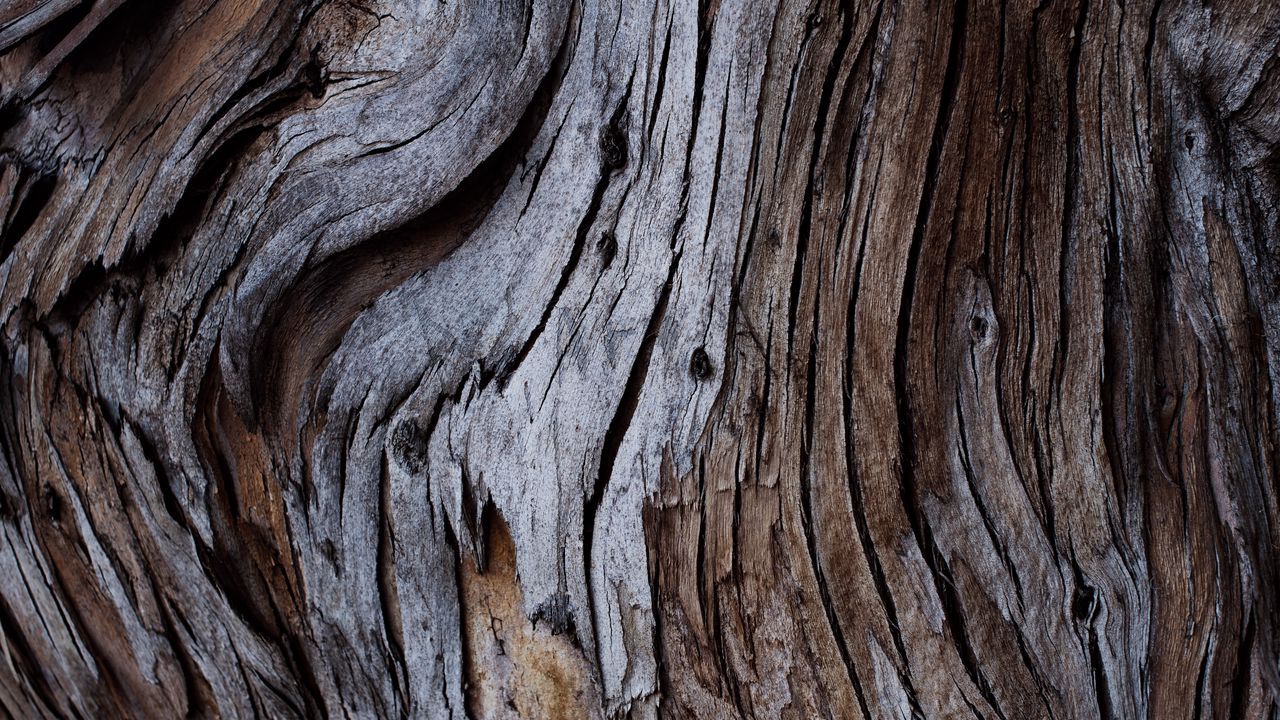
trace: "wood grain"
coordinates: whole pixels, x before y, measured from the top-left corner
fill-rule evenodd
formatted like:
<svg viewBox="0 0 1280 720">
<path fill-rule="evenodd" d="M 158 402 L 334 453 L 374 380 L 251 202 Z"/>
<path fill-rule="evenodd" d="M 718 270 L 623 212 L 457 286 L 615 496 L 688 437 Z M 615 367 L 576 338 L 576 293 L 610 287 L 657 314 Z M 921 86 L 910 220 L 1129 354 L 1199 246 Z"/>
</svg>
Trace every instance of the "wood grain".
<svg viewBox="0 0 1280 720">
<path fill-rule="evenodd" d="M 230 717 L 1277 718 L 1280 687 L 1280 6 L 1259 0 L 519 2 L 348 0 L 0 0 L 0 706 L 9 717 Z"/>
</svg>

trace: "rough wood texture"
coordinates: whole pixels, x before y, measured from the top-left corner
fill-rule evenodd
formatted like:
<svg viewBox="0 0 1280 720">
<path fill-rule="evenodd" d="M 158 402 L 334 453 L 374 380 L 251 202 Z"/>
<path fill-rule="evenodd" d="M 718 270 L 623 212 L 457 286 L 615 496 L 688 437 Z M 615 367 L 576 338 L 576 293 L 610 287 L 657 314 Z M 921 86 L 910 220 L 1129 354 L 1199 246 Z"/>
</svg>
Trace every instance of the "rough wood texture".
<svg viewBox="0 0 1280 720">
<path fill-rule="evenodd" d="M 309 0 L 0 0 L 0 628 L 0 705 L 10 717 L 689 717 L 1276 718 L 1280 672 L 1280 6 L 1269 0 L 1055 0 L 586 2 Z"/>
</svg>

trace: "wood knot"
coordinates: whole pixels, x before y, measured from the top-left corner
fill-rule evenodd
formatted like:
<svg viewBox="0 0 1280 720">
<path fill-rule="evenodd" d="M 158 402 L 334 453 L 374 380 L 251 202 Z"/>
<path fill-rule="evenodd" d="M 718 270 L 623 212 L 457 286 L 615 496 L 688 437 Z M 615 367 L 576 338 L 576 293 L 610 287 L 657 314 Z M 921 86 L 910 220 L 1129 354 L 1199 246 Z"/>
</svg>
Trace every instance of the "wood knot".
<svg viewBox="0 0 1280 720">
<path fill-rule="evenodd" d="M 767 238 L 769 246 L 775 250 L 781 247 L 781 234 L 778 228 L 775 227 L 770 229 Z"/>
<path fill-rule="evenodd" d="M 1072 604 L 1073 617 L 1079 622 L 1084 622 L 1090 619 L 1094 612 L 1096 605 L 1096 590 L 1092 587 L 1087 585 L 1083 585 L 1076 588 Z"/>
<path fill-rule="evenodd" d="M 980 315 L 974 315 L 970 321 L 970 329 L 974 339 L 980 341 L 986 339 L 989 328 L 988 320 Z"/>
<path fill-rule="evenodd" d="M 321 553 L 335 571 L 335 574 L 341 575 L 342 566 L 337 548 L 331 539 L 327 538 L 320 543 Z"/>
<path fill-rule="evenodd" d="M 628 152 L 627 139 L 619 121 L 615 120 L 608 125 L 602 132 L 600 137 L 601 161 L 603 168 L 607 171 L 617 170 L 625 166 L 628 158 Z"/>
<path fill-rule="evenodd" d="M 391 442 L 392 450 L 397 459 L 404 468 L 411 473 L 420 473 L 425 469 L 428 460 L 429 440 L 425 431 L 416 419 L 411 419 L 400 423 L 392 433 Z"/>
<path fill-rule="evenodd" d="M 596 244 L 596 249 L 601 258 L 603 268 L 608 268 L 611 264 L 616 255 L 618 247 L 615 233 L 611 231 L 605 231 Z"/>
<path fill-rule="evenodd" d="M 714 372 L 714 368 L 709 357 L 704 348 L 700 347 L 693 352 L 691 357 L 689 369 L 691 375 L 695 380 L 704 381 L 710 379 Z"/>
<path fill-rule="evenodd" d="M 54 489 L 51 485 L 47 484 L 43 486 L 42 495 L 42 501 L 46 515 L 55 524 L 60 523 L 63 518 L 63 504 L 61 496 Z"/>
<path fill-rule="evenodd" d="M 536 608 L 530 618 L 536 625 L 548 624 L 552 635 L 558 635 L 568 633 L 576 637 L 576 630 L 567 594 L 557 593 L 545 601 Z"/>
<path fill-rule="evenodd" d="M 318 43 L 311 51 L 308 61 L 302 69 L 302 79 L 305 86 L 313 98 L 321 98 L 324 94 L 327 81 L 327 73 L 320 57 L 320 47 Z"/>
</svg>

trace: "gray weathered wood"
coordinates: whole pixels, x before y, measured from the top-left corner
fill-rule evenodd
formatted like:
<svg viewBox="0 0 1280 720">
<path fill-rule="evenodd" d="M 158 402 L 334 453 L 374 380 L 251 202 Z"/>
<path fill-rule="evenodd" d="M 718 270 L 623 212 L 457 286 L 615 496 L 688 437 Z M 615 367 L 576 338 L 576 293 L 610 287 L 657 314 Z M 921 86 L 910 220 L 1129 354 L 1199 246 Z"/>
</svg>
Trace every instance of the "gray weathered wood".
<svg viewBox="0 0 1280 720">
<path fill-rule="evenodd" d="M 1275 718 L 1280 566 L 1280 6 L 1261 0 L 846 2 L 400 2 L 372 0 L 0 0 L 0 629 L 0 705 L 11 717 L 958 717 Z"/>
</svg>

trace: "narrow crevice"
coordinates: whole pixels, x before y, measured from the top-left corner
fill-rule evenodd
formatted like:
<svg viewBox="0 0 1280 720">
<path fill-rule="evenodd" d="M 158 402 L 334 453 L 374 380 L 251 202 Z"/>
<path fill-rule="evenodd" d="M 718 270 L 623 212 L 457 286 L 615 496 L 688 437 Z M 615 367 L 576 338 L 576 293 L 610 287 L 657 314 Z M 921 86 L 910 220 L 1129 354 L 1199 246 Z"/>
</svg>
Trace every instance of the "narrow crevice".
<svg viewBox="0 0 1280 720">
<path fill-rule="evenodd" d="M 630 94 L 630 84 L 619 102 L 602 135 L 601 142 L 601 167 L 599 176 L 586 210 L 578 226 L 570 252 L 555 286 L 539 320 L 520 347 L 508 361 L 500 363 L 490 376 L 482 376 L 481 386 L 487 385 L 490 380 L 495 380 L 499 390 L 504 390 L 514 373 L 527 357 L 541 335 L 578 265 L 607 190 L 615 172 L 625 160 L 625 145 L 620 146 L 623 120 Z"/>
<path fill-rule="evenodd" d="M 12 213 L 11 218 L 0 233 L 0 264 L 7 260 L 19 241 L 34 224 L 42 211 L 52 197 L 57 184 L 57 175 L 50 173 L 43 173 L 21 167 L 18 171 L 25 185 L 22 200 Z"/>
<path fill-rule="evenodd" d="M 442 533 L 447 554 L 446 556 L 453 566 L 453 578 L 458 622 L 457 629 L 459 641 L 460 690 L 463 700 L 463 707 L 459 709 L 463 717 L 468 718 L 473 716 L 475 700 L 469 687 L 470 679 L 475 677 L 475 649 L 471 647 L 470 638 L 466 625 L 466 616 L 470 609 L 465 601 L 463 562 L 460 544 L 450 522 L 446 519 L 443 523 Z M 447 676 L 439 686 L 439 696 L 446 710 L 445 717 L 453 717 L 448 696 L 449 679 Z"/>
<path fill-rule="evenodd" d="M 914 469 L 917 459 L 907 364 L 913 301 L 918 268 L 926 227 L 930 216 L 942 151 L 957 93 L 957 88 L 964 61 L 964 39 L 967 15 L 967 0 L 956 0 L 947 66 L 945 71 L 938 115 L 926 164 L 920 202 L 909 249 L 898 315 L 894 357 L 894 387 L 898 405 L 899 438 L 901 447 L 900 473 L 903 505 L 918 542 L 922 539 L 919 499 L 914 480 Z"/>
<path fill-rule="evenodd" d="M 162 634 L 172 651 L 178 663 L 182 678 L 184 699 L 186 703 L 186 718 L 197 718 L 205 710 L 216 705 L 209 683 L 199 670 L 186 643 L 178 634 L 174 624 L 168 600 L 155 594 L 154 590 L 157 584 L 153 573 L 149 571 L 153 589 L 153 598 L 160 617 Z"/>
<path fill-rule="evenodd" d="M 1240 643 L 1234 670 L 1230 681 L 1231 697 L 1229 718 L 1244 718 L 1249 705 L 1249 699 L 1253 676 L 1252 659 L 1256 636 L 1256 614 L 1251 611 Z"/>
<path fill-rule="evenodd" d="M 201 141 L 225 116 L 245 99 L 279 80 L 294 60 L 294 51 L 308 18 L 304 17 L 295 27 L 291 37 L 269 67 L 252 76 L 228 95 L 226 100 L 211 113 L 191 143 L 193 151 Z M 306 91 L 313 90 L 314 83 L 309 82 L 307 66 L 303 66 L 293 81 L 282 85 L 278 91 L 259 100 L 259 110 L 248 109 L 246 116 L 261 116 L 269 112 L 269 108 L 278 107 L 278 103 L 291 103 L 303 97 Z"/>
<path fill-rule="evenodd" d="M 5 596 L 0 593 L 0 626 L 6 646 L 6 660 L 9 665 L 9 669 L 28 686 L 46 708 L 56 711 L 63 706 L 55 700 L 61 693 L 55 693 L 49 685 L 44 673 L 43 665 L 27 640 L 23 627 L 10 607 Z"/>
<path fill-rule="evenodd" d="M 1084 40 L 1083 35 L 1089 12 L 1088 0 L 1081 0 L 1079 12 L 1073 28 L 1073 39 L 1069 55 L 1066 79 L 1067 89 L 1065 157 L 1066 166 L 1063 193 L 1063 206 L 1058 263 L 1058 301 L 1059 307 L 1058 336 L 1053 372 L 1057 376 L 1056 389 L 1060 396 L 1070 344 L 1070 309 L 1072 301 L 1070 283 L 1073 276 L 1075 252 L 1073 240 L 1075 233 L 1077 196 L 1079 190 L 1080 140 L 1081 142 L 1078 96 L 1080 66 Z"/>
<path fill-rule="evenodd" d="M 924 716 L 918 705 L 917 694 L 911 679 L 909 667 L 909 657 L 901 634 L 896 605 L 870 532 L 861 485 L 857 475 L 853 443 L 846 443 L 845 448 L 854 524 L 859 538 L 861 550 L 870 571 L 877 595 L 884 611 L 893 642 L 901 663 L 898 674 L 911 703 L 920 716 Z M 846 428 L 852 428 L 851 410 L 846 399 L 844 423 Z"/>
<path fill-rule="evenodd" d="M 810 239 L 815 200 L 815 188 L 821 193 L 823 171 L 819 170 L 819 165 L 823 158 L 823 142 L 828 122 L 835 119 L 829 117 L 831 101 L 839 71 L 851 42 L 852 22 L 848 12 L 841 12 L 841 34 L 826 68 L 821 94 L 814 118 L 813 138 L 806 183 L 797 235 L 794 265 L 792 269 L 788 313 L 788 349 L 794 345 L 798 308 L 806 258 Z"/>
<path fill-rule="evenodd" d="M 1012 582 L 1017 596 L 1019 607 L 1025 609 L 1024 589 L 1004 542 L 1000 538 L 993 520 L 977 485 L 977 477 L 973 467 L 968 444 L 968 438 L 964 416 L 964 412 L 959 395 L 957 395 L 955 406 L 960 437 L 958 445 L 962 467 L 970 494 L 992 544 Z"/>
<path fill-rule="evenodd" d="M 964 48 L 967 25 L 967 0 L 955 0 L 948 55 L 943 76 L 939 105 L 924 173 L 920 201 L 909 248 L 898 313 L 893 363 L 894 385 L 897 407 L 900 460 L 898 465 L 902 506 L 924 559 L 931 573 L 963 664 L 981 691 L 984 683 L 978 681 L 977 665 L 969 647 L 961 619 L 951 617 L 955 612 L 948 612 L 946 589 L 941 586 L 951 580 L 942 575 L 944 567 L 920 507 L 920 499 L 914 476 L 917 460 L 908 368 L 907 369 L 911 318 L 920 257 L 936 191 L 936 183 L 946 136 L 954 109 L 965 58 Z M 999 707 L 989 698 L 992 708 Z"/>
<path fill-rule="evenodd" d="M 1071 604 L 1071 615 L 1078 632 L 1083 630 L 1093 682 L 1099 717 L 1105 720 L 1112 720 L 1116 717 L 1112 705 L 1106 667 L 1103 658 L 1096 624 L 1102 605 L 1098 589 L 1091 585 L 1078 563 L 1073 549 L 1068 558 L 1072 568 L 1075 589 Z"/>
<path fill-rule="evenodd" d="M 175 494 L 172 481 L 163 461 L 162 456 L 154 441 L 142 426 L 122 411 L 119 419 L 130 428 L 142 451 L 144 459 L 152 466 L 155 477 L 155 482 L 167 514 L 191 539 L 192 545 L 206 577 L 212 583 L 215 577 L 212 570 L 212 557 L 213 549 L 203 543 L 199 534 L 194 531 L 185 510 Z M 106 408 L 101 398 L 98 403 L 105 418 L 107 417 Z"/>
<path fill-rule="evenodd" d="M 1110 720 L 1116 717 L 1112 709 L 1109 686 L 1107 680 L 1105 666 L 1101 654 L 1100 646 L 1096 630 L 1090 626 L 1089 633 L 1089 648 L 1090 664 L 1092 669 L 1099 713 L 1100 717 L 1106 720 Z M 1234 715 L 1231 717 L 1243 717 Z"/>
<path fill-rule="evenodd" d="M 408 708 L 410 687 L 404 645 L 402 615 L 395 573 L 395 541 L 392 512 L 389 468 L 385 452 L 381 459 L 379 491 L 378 524 L 379 531 L 376 552 L 376 577 L 383 628 L 393 658 L 399 672 L 391 672 L 393 687 L 402 708 Z"/>
<path fill-rule="evenodd" d="M 583 507 L 583 556 L 588 604 L 592 613 L 593 631 L 598 654 L 599 650 L 598 629 L 594 627 L 597 610 L 591 579 L 591 567 L 596 516 L 615 466 L 622 443 L 630 426 L 649 372 L 653 349 L 659 335 L 672 290 L 676 271 L 680 263 L 681 255 L 678 251 L 672 258 L 667 277 L 660 291 L 650 318 L 647 324 L 617 407 L 602 440 L 599 469 L 590 496 L 586 498 Z"/>
<path fill-rule="evenodd" d="M 935 542 L 932 531 L 927 519 L 921 518 L 922 537 L 925 544 L 923 548 L 933 577 L 935 590 L 941 602 L 942 610 L 964 669 L 987 703 L 1001 720 L 1006 718 L 994 693 L 992 684 L 982 669 L 982 664 L 968 635 L 965 609 L 948 563 Z"/>
<path fill-rule="evenodd" d="M 1206 643 L 1197 677 L 1193 709 L 1193 720 L 1200 720 L 1203 716 L 1203 707 L 1205 696 L 1205 691 L 1208 679 L 1208 672 L 1211 659 L 1213 655 L 1212 644 Z"/>
<path fill-rule="evenodd" d="M 801 525 L 805 539 L 810 566 L 815 578 L 819 592 L 819 597 L 833 640 L 864 715 L 868 717 L 864 692 L 843 633 L 842 624 L 833 603 L 829 586 L 819 556 L 813 513 L 813 507 L 816 499 L 811 480 L 813 470 L 812 457 L 816 428 L 815 416 L 817 408 L 817 384 L 820 318 L 820 304 L 816 299 L 813 305 L 812 325 L 809 329 L 810 343 L 806 370 L 804 418 L 799 456 L 799 488 L 802 516 Z M 821 285 L 820 279 L 814 295 L 820 295 Z"/>
</svg>

